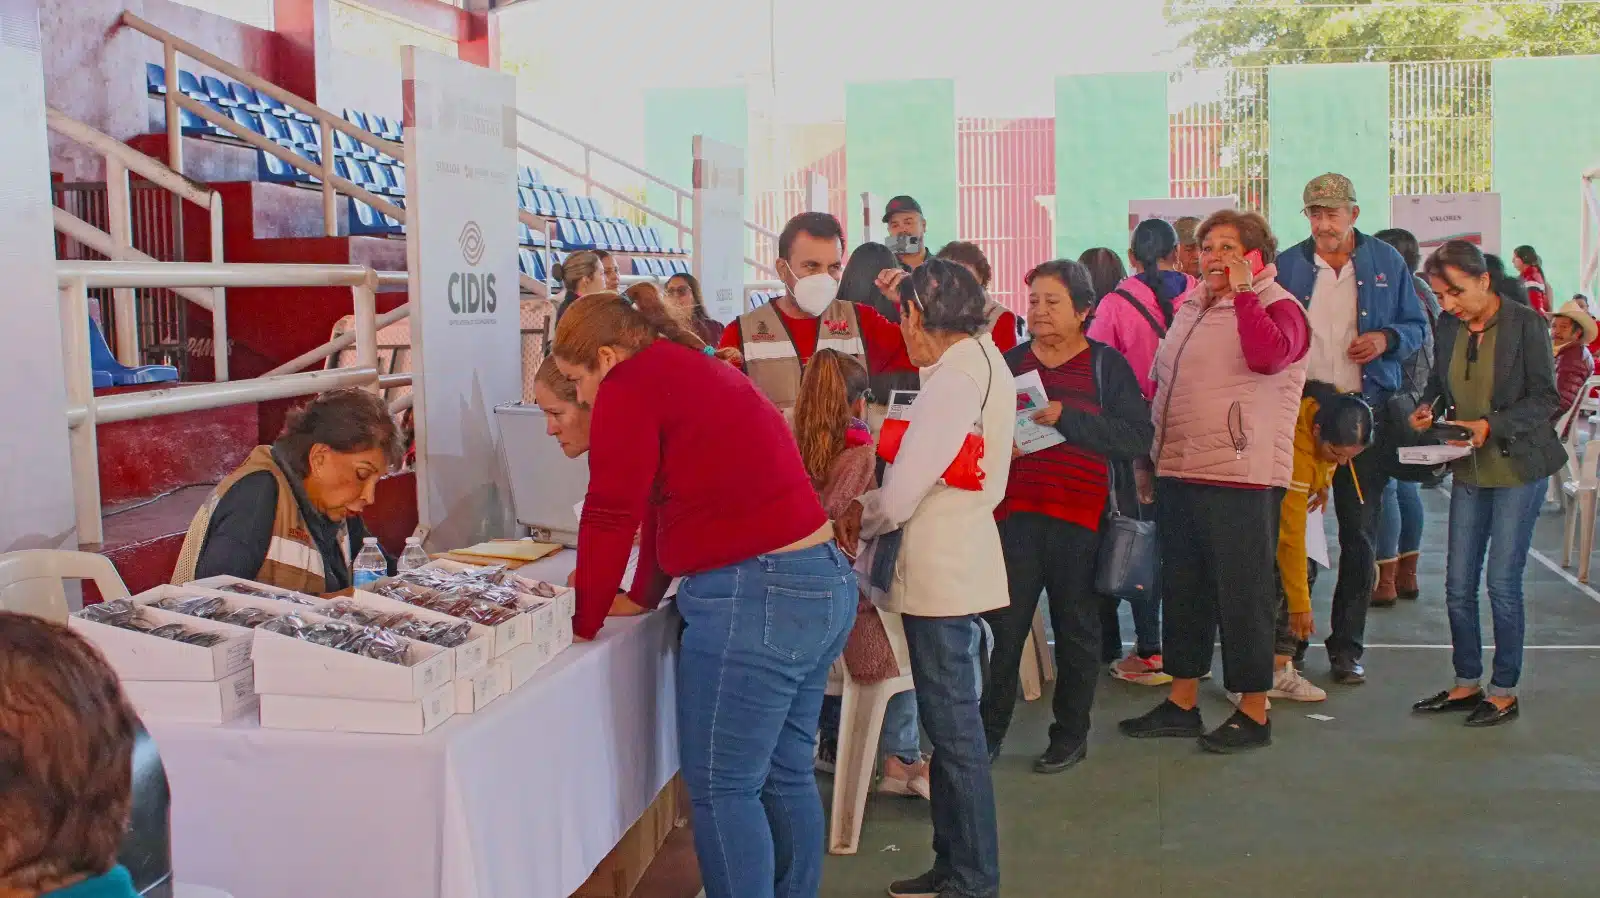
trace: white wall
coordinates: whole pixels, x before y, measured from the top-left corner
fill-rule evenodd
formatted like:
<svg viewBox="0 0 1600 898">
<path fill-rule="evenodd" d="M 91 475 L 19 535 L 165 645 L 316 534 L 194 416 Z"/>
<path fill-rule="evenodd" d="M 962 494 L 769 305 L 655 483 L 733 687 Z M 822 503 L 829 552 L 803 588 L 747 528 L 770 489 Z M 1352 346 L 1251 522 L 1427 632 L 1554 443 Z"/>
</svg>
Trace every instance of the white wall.
<svg viewBox="0 0 1600 898">
<path fill-rule="evenodd" d="M 0 271 L 5 271 L 6 295 L 0 306 L 0 333 L 6 336 L 4 351 L 0 351 L 0 421 L 4 421 L 5 434 L 0 440 L 0 552 L 30 548 L 76 548 L 65 414 L 66 407 L 49 195 L 50 174 L 45 131 L 43 65 L 40 53 L 39 0 L 0 0 L 0 85 L 0 120 L 8 124 L 0 132 L 0 243 Z"/>
</svg>

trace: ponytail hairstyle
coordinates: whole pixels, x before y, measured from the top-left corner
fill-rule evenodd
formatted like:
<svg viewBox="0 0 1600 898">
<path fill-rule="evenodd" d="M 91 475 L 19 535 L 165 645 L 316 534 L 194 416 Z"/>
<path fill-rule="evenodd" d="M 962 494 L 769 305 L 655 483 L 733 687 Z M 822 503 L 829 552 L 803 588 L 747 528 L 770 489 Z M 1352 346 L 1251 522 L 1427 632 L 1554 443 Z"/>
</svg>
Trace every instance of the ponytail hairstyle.
<svg viewBox="0 0 1600 898">
<path fill-rule="evenodd" d="M 869 381 L 867 369 L 854 358 L 832 349 L 822 349 L 815 353 L 805 369 L 793 415 L 796 440 L 804 465 L 814 484 L 820 487 L 825 481 L 834 462 L 846 449 L 846 434 L 852 419 L 851 408 L 868 393 Z"/>
<path fill-rule="evenodd" d="M 1303 396 L 1315 400 L 1319 405 L 1312 422 L 1319 428 L 1321 441 L 1335 446 L 1346 447 L 1358 446 L 1365 448 L 1373 442 L 1375 421 L 1373 410 L 1359 393 L 1339 391 L 1334 385 L 1322 381 L 1308 380 L 1303 387 Z"/>
<path fill-rule="evenodd" d="M 1170 325 L 1174 317 L 1173 297 L 1167 293 L 1160 268 L 1161 262 L 1171 260 L 1178 249 L 1179 239 L 1175 228 L 1165 220 L 1156 218 L 1142 220 L 1136 227 L 1131 238 L 1130 255 L 1139 263 L 1140 271 L 1136 278 L 1154 294 L 1165 322 Z"/>
<path fill-rule="evenodd" d="M 1554 295 L 1550 288 L 1548 277 L 1543 268 L 1542 259 L 1532 245 L 1520 245 L 1513 252 L 1514 260 L 1520 263 L 1524 263 L 1535 270 L 1544 284 L 1547 297 L 1553 297 Z M 1515 273 L 1520 281 L 1520 269 Z M 1554 307 L 1553 299 L 1547 301 Z"/>
<path fill-rule="evenodd" d="M 607 291 L 584 296 L 569 304 L 557 325 L 552 353 L 563 361 L 589 369 L 597 368 L 599 347 L 611 346 L 633 354 L 645 349 L 659 339 L 666 339 L 698 352 L 703 352 L 708 345 L 669 313 L 653 285 L 640 284 L 631 289 L 629 298 Z M 637 290 L 642 286 L 651 286 L 652 290 Z"/>
<path fill-rule="evenodd" d="M 568 295 L 568 302 L 578 297 L 577 287 L 582 281 L 601 273 L 602 259 L 597 251 L 584 250 L 571 253 L 563 262 L 557 263 L 552 270 L 552 274 L 563 286 Z"/>
</svg>

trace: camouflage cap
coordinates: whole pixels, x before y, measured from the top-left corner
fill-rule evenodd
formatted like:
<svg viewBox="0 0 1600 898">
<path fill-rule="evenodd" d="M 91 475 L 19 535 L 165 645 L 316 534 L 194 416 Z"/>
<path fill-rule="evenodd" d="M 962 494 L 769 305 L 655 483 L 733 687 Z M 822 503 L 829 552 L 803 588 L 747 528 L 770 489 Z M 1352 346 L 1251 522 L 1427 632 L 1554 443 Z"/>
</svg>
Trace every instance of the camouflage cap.
<svg viewBox="0 0 1600 898">
<path fill-rule="evenodd" d="M 1181 246 L 1192 246 L 1196 244 L 1196 231 L 1201 222 L 1200 218 L 1193 216 L 1187 216 L 1176 219 L 1173 224 Z"/>
<path fill-rule="evenodd" d="M 1356 192 L 1352 182 L 1345 176 L 1335 173 L 1326 173 L 1311 180 L 1303 190 L 1303 207 L 1307 209 L 1316 206 L 1328 208 L 1337 208 L 1353 206 L 1357 204 Z"/>
</svg>

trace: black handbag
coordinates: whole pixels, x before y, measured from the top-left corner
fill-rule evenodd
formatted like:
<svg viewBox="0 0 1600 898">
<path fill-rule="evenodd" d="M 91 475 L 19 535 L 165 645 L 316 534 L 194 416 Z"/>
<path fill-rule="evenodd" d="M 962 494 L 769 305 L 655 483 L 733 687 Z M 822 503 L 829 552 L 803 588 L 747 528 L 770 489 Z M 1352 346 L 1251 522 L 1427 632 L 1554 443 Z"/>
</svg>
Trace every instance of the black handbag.
<svg viewBox="0 0 1600 898">
<path fill-rule="evenodd" d="M 1125 516 L 1120 511 L 1116 478 L 1117 463 L 1108 460 L 1109 509 L 1101 529 L 1101 538 L 1096 560 L 1095 591 L 1103 595 L 1132 601 L 1155 598 L 1159 556 L 1156 523 L 1152 520 Z M 1094 376 L 1098 396 L 1103 396 L 1102 379 L 1102 353 L 1097 352 L 1094 361 Z"/>
</svg>

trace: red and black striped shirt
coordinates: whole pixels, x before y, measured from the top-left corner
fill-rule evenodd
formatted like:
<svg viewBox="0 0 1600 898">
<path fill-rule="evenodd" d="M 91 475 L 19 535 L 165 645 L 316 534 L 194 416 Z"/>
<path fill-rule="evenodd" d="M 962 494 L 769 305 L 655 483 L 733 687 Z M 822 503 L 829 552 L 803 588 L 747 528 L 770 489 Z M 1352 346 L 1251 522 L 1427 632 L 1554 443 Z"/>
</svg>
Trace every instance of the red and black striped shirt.
<svg viewBox="0 0 1600 898">
<path fill-rule="evenodd" d="M 1107 462 L 1104 456 L 1069 443 L 1063 443 L 1012 460 L 1006 495 L 995 511 L 996 520 L 1002 520 L 1011 514 L 1029 512 L 1050 516 L 1097 531 L 1107 500 L 1109 491 Z M 1093 351 L 1087 348 L 1056 368 L 1045 367 L 1031 350 L 1024 355 L 1014 373 L 1018 375 L 1038 371 L 1048 399 L 1059 402 L 1065 407 L 1096 415 L 1101 413 L 1092 365 Z"/>
</svg>

